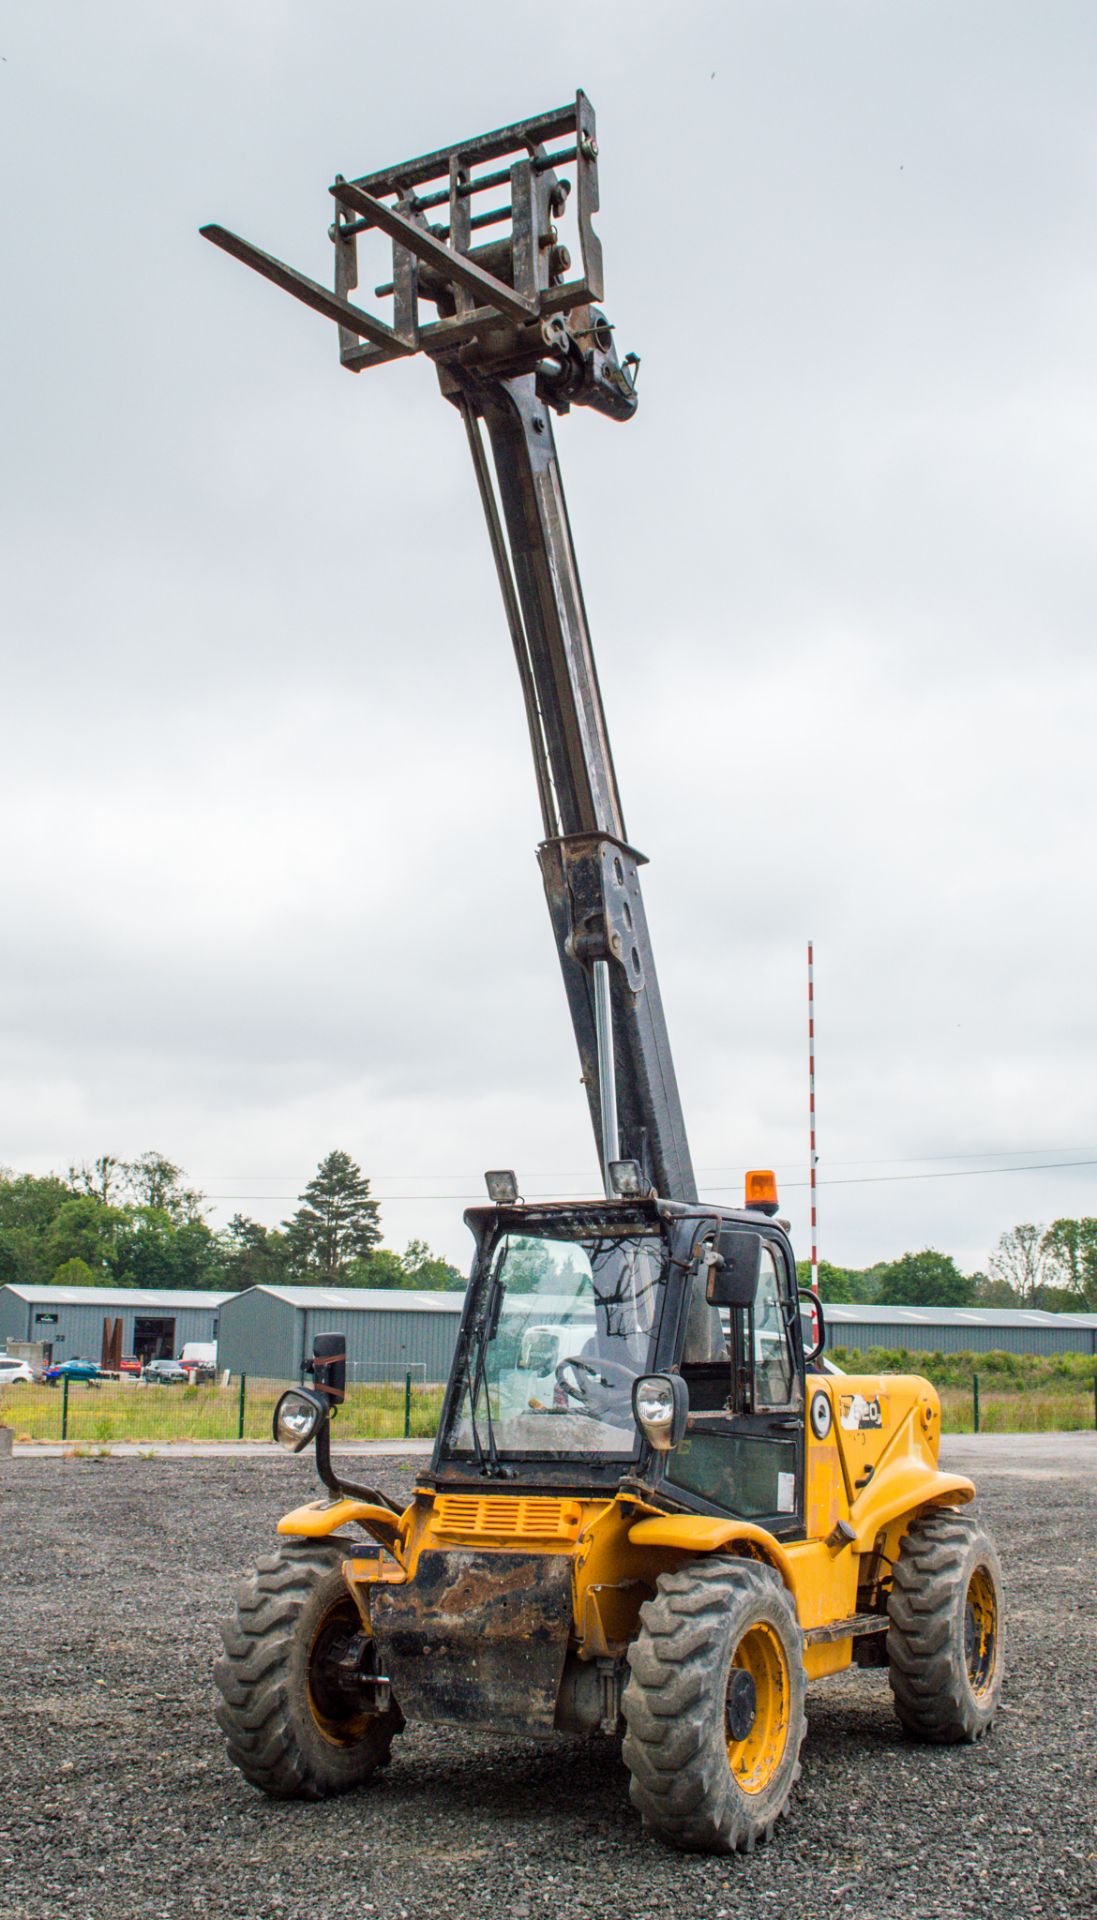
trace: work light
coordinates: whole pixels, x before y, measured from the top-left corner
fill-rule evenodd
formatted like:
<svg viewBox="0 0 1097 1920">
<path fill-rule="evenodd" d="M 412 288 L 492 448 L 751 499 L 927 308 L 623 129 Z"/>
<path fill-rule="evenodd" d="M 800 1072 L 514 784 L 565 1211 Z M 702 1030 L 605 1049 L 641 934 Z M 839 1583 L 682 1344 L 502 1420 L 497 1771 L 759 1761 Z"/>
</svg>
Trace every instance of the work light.
<svg viewBox="0 0 1097 1920">
<path fill-rule="evenodd" d="M 632 1399 L 634 1415 L 646 1439 L 656 1451 L 665 1452 L 677 1445 L 685 1432 L 689 1406 L 688 1389 L 680 1375 L 664 1374 L 643 1375 L 633 1384 Z"/>
<path fill-rule="evenodd" d="M 609 1160 L 608 1169 L 610 1183 L 615 1194 L 620 1197 L 642 1197 L 649 1191 L 649 1184 L 644 1178 L 640 1163 L 634 1159 Z"/>
<path fill-rule="evenodd" d="M 327 1415 L 328 1409 L 326 1399 L 306 1388 L 291 1388 L 282 1394 L 274 1409 L 273 1422 L 273 1438 L 293 1453 L 299 1452 L 314 1439 Z"/>
<path fill-rule="evenodd" d="M 511 1170 L 488 1170 L 484 1176 L 489 1198 L 496 1204 L 514 1204 L 518 1198 L 518 1187 L 515 1173 Z"/>
</svg>

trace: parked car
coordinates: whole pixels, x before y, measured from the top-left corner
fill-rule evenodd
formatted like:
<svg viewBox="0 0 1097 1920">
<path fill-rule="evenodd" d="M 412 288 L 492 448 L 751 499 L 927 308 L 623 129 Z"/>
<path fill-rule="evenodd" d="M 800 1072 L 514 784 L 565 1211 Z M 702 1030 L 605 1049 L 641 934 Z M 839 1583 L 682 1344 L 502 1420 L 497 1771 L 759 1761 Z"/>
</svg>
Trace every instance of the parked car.
<svg viewBox="0 0 1097 1920">
<path fill-rule="evenodd" d="M 140 1376 L 142 1372 L 142 1362 L 134 1355 L 121 1356 L 118 1365 L 118 1371 L 122 1374 Z"/>
<path fill-rule="evenodd" d="M 33 1384 L 35 1375 L 27 1363 L 15 1356 L 0 1354 L 0 1387 L 21 1383 Z"/>
<path fill-rule="evenodd" d="M 143 1378 L 147 1383 L 166 1385 L 188 1383 L 188 1373 L 177 1360 L 159 1359 L 150 1362 L 144 1367 Z"/>
<path fill-rule="evenodd" d="M 180 1357 L 180 1363 L 189 1374 L 192 1384 L 207 1383 L 216 1379 L 217 1368 L 216 1363 L 217 1357 L 216 1342 L 189 1342 L 184 1345 Z"/>
<path fill-rule="evenodd" d="M 65 1378 L 74 1381 L 94 1382 L 98 1381 L 100 1371 L 97 1364 L 85 1358 L 75 1357 L 51 1365 L 45 1369 L 44 1378 L 47 1384 L 55 1385 Z"/>
</svg>

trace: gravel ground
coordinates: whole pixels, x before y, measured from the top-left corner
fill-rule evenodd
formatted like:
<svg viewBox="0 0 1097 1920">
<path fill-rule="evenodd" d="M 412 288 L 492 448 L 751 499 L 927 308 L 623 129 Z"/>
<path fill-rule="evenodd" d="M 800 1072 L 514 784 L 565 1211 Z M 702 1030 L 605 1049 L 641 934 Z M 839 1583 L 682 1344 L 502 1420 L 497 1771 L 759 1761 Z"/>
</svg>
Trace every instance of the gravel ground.
<svg viewBox="0 0 1097 1920">
<path fill-rule="evenodd" d="M 1097 1912 L 1097 1607 L 1097 1446 L 1064 1439 L 1062 1446 L 1018 1440 L 961 1459 L 978 1463 L 981 1510 L 998 1538 L 1009 1587 L 1010 1657 L 1003 1711 L 991 1739 L 975 1749 L 920 1749 L 901 1738 L 883 1673 L 841 1675 L 810 1690 L 803 1779 L 770 1849 L 734 1860 L 672 1855 L 641 1832 L 615 1745 L 605 1740 L 536 1743 L 417 1727 L 398 1740 L 391 1769 L 351 1798 L 316 1806 L 265 1802 L 228 1766 L 214 1721 L 210 1669 L 232 1579 L 267 1548 L 278 1512 L 313 1493 L 310 1469 L 294 1459 L 20 1459 L 0 1461 L 0 1920 L 109 1920 L 138 1913 L 150 1920 L 303 1920 L 340 1913 L 412 1920 L 487 1914 L 518 1920 L 594 1915 L 604 1920 L 773 1915 L 775 1920 L 951 1920 L 952 1915 L 1091 1920 Z M 376 1474 L 394 1494 L 411 1487 L 412 1463 L 397 1456 Z"/>
</svg>

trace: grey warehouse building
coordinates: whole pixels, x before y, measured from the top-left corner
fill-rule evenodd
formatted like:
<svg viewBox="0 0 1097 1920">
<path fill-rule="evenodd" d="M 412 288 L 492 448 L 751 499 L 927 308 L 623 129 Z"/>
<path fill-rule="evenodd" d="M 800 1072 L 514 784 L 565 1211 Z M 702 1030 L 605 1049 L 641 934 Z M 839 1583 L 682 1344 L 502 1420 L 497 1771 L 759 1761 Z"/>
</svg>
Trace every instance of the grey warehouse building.
<svg viewBox="0 0 1097 1920">
<path fill-rule="evenodd" d="M 187 1342 L 216 1342 L 221 1306 L 232 1296 L 223 1292 L 96 1287 L 29 1286 L 10 1283 L 0 1288 L 0 1349 L 10 1342 L 41 1342 L 45 1362 L 81 1357 L 100 1363 L 117 1320 L 122 1321 L 119 1353 L 144 1360 L 178 1357 Z"/>
<path fill-rule="evenodd" d="M 411 1368 L 423 1381 L 445 1381 L 456 1344 L 463 1294 L 457 1292 L 262 1286 L 229 1297 L 222 1310 L 218 1362 L 234 1372 L 275 1379 L 298 1379 L 317 1332 L 345 1332 L 351 1379 L 394 1377 Z M 824 1303 L 829 1345 L 862 1352 L 875 1348 L 936 1352 L 1097 1353 L 1097 1314 L 1057 1314 L 1022 1309 L 899 1307 Z"/>
<path fill-rule="evenodd" d="M 1069 1352 L 1097 1354 L 1097 1313 L 1053 1313 L 1030 1309 L 910 1307 L 829 1303 L 823 1301 L 829 1347 L 863 1351 L 873 1348 L 945 1353 L 1002 1351 L 1042 1355 Z"/>
<path fill-rule="evenodd" d="M 310 1355 L 315 1334 L 329 1332 L 346 1333 L 349 1378 L 364 1380 L 395 1377 L 411 1369 L 421 1381 L 440 1382 L 448 1378 L 464 1297 L 462 1292 L 296 1286 L 258 1286 L 228 1297 L 221 1315 L 217 1364 L 236 1373 L 281 1380 L 299 1380 L 303 1360 Z"/>
</svg>

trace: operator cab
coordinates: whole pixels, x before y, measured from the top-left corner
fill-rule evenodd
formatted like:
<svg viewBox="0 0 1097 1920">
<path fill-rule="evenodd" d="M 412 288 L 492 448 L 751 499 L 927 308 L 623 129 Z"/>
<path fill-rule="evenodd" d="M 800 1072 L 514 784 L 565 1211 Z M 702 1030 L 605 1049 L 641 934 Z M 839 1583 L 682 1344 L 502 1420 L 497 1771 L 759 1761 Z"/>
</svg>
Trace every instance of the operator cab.
<svg viewBox="0 0 1097 1920">
<path fill-rule="evenodd" d="M 802 1533 L 804 1373 L 817 1351 L 806 1356 L 793 1254 L 783 1226 L 758 1204 L 740 1210 L 630 1196 L 585 1203 L 528 1204 L 515 1200 L 466 1212 L 477 1248 L 430 1476 L 438 1487 L 506 1482 L 516 1491 L 552 1487 L 581 1493 L 635 1486 L 669 1507 L 759 1520 L 781 1536 Z"/>
</svg>

